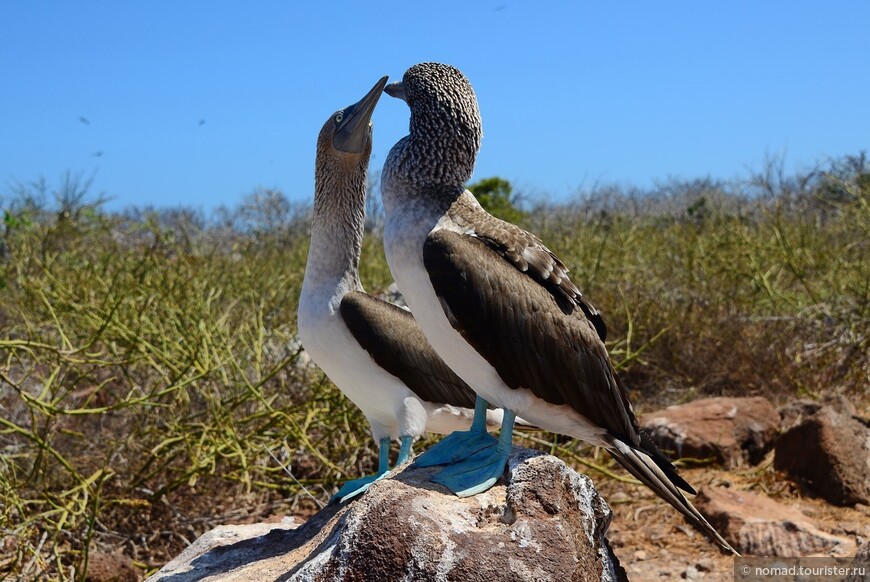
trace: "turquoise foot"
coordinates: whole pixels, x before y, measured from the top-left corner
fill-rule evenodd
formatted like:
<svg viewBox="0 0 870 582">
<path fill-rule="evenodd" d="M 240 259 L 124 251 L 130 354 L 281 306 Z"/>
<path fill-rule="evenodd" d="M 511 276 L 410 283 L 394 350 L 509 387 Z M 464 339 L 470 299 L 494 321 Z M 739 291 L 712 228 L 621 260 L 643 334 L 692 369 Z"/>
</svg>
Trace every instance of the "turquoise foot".
<svg viewBox="0 0 870 582">
<path fill-rule="evenodd" d="M 345 483 L 334 496 L 333 499 L 338 499 L 340 504 L 363 493 L 375 482 L 389 476 L 389 471 L 386 472 L 372 475 L 352 480 Z"/>
<path fill-rule="evenodd" d="M 364 477 L 346 482 L 333 497 L 332 500 L 337 499 L 341 503 L 353 498 L 363 493 L 375 482 L 389 475 L 389 463 L 390 437 L 384 437 L 379 440 L 379 460 L 377 472 L 373 475 Z"/>
<path fill-rule="evenodd" d="M 414 462 L 415 466 L 424 467 L 453 464 L 478 454 L 495 448 L 498 440 L 487 432 L 470 431 L 457 431 L 449 435 L 417 457 Z"/>
<path fill-rule="evenodd" d="M 426 467 L 453 464 L 492 448 L 496 446 L 497 440 L 486 432 L 486 414 L 488 403 L 482 398 L 478 396 L 476 400 L 472 425 L 470 431 L 456 431 L 446 437 L 415 459 L 415 466 Z"/>
<path fill-rule="evenodd" d="M 489 449 L 455 464 L 449 465 L 431 477 L 430 481 L 443 485 L 459 497 L 469 497 L 490 489 L 504 473 L 510 450 L 505 454 L 500 451 L 496 445 Z"/>
<path fill-rule="evenodd" d="M 471 456 L 457 463 L 449 465 L 432 476 L 430 480 L 446 487 L 459 497 L 466 497 L 478 494 L 491 488 L 504 473 L 511 450 L 512 444 L 512 431 L 515 415 L 512 411 L 505 410 L 501 431 L 496 445 Z"/>
</svg>

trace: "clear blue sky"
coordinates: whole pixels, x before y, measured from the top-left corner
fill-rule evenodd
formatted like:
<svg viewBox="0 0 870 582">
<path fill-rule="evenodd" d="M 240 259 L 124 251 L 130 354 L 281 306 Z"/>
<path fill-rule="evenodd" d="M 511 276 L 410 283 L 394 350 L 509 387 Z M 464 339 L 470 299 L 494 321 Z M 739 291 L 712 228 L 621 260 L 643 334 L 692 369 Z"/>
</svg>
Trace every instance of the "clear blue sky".
<svg viewBox="0 0 870 582">
<path fill-rule="evenodd" d="M 9 1 L 0 3 L 0 197 L 13 183 L 43 176 L 54 185 L 65 171 L 96 173 L 94 189 L 115 198 L 112 207 L 131 205 L 233 205 L 258 186 L 280 188 L 293 200 L 308 201 L 312 194 L 315 139 L 323 122 L 335 110 L 358 100 L 382 74 L 397 80 L 414 63 L 431 59 L 457 65 L 470 78 L 480 101 L 485 133 L 475 178 L 500 175 L 535 196 L 563 197 L 599 181 L 647 185 L 668 177 L 738 177 L 760 167 L 765 155 L 785 153 L 789 167 L 805 167 L 827 156 L 854 154 L 870 146 L 870 2 L 741 1 L 723 2 L 573 2 L 500 0 L 433 2 L 119 2 Z M 405 104 L 385 96 L 375 113 L 374 169 L 380 168 L 391 145 L 407 132 L 408 111 Z"/>
</svg>

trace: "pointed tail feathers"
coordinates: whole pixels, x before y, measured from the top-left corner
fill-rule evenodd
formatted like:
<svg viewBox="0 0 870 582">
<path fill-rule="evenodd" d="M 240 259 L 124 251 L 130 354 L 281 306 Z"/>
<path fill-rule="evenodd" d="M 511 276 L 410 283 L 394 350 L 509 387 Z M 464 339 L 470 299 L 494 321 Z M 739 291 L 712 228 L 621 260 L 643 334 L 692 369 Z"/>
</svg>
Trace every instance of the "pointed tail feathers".
<svg viewBox="0 0 870 582">
<path fill-rule="evenodd" d="M 611 435 L 608 450 L 625 469 L 680 512 L 691 525 L 711 538 L 723 549 L 734 554 L 740 556 L 694 506 L 686 498 L 674 482 L 651 456 L 642 450 L 633 447 Z"/>
</svg>

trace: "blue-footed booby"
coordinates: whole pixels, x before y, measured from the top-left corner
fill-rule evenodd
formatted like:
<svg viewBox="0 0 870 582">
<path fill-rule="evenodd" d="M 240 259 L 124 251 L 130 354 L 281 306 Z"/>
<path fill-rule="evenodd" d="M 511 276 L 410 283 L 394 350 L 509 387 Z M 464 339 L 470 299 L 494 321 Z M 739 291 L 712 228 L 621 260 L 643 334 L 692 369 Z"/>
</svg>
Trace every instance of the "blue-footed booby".
<svg viewBox="0 0 870 582">
<path fill-rule="evenodd" d="M 442 469 L 432 479 L 464 497 L 487 489 L 503 474 L 511 446 L 511 428 L 516 414 L 546 430 L 578 438 L 607 450 L 619 463 L 725 549 L 735 552 L 680 491 L 696 493 L 641 429 L 603 341 L 604 327 L 600 316 L 570 280 L 567 267 L 537 237 L 486 212 L 464 185 L 471 177 L 483 130 L 475 94 L 467 78 L 453 66 L 424 62 L 405 71 L 402 81 L 386 86 L 385 92 L 406 102 L 411 111 L 409 134 L 398 141 L 388 153 L 382 175 L 382 192 L 386 215 L 385 244 L 388 264 L 421 329 L 442 359 L 483 398 L 505 411 L 498 444 Z"/>
<path fill-rule="evenodd" d="M 345 483 L 336 495 L 342 501 L 365 491 L 372 482 L 388 473 L 391 438 L 401 442 L 397 465 L 410 456 L 413 440 L 426 430 L 446 434 L 469 426 L 474 415 L 477 430 L 485 434 L 487 426 L 497 428 L 502 419 L 500 411 L 486 411 L 486 404 L 439 359 L 408 311 L 364 293 L 359 276 L 359 261 L 364 228 L 367 173 L 372 145 L 371 116 L 387 81 L 384 76 L 362 100 L 331 115 L 320 131 L 317 143 L 314 204 L 310 246 L 298 311 L 298 330 L 305 349 L 336 385 L 366 416 L 380 451 L 377 474 Z M 472 414 L 474 406 L 481 407 L 480 414 Z"/>
</svg>

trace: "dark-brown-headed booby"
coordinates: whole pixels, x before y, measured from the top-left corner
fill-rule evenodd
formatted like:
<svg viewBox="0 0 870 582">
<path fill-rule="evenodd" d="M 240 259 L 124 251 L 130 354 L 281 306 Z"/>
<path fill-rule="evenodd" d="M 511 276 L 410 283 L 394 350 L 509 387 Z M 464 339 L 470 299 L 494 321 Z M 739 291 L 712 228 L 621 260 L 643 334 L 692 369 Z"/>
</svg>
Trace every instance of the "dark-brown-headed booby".
<svg viewBox="0 0 870 582">
<path fill-rule="evenodd" d="M 359 261 L 364 228 L 367 172 L 372 145 L 371 116 L 386 83 L 384 76 L 361 101 L 335 113 L 326 121 L 318 137 L 316 162 L 314 204 L 310 246 L 298 311 L 298 331 L 304 346 L 312 358 L 352 402 L 362 410 L 370 424 L 373 436 L 379 444 L 379 462 L 377 474 L 345 483 L 336 496 L 343 500 L 364 492 L 372 482 L 388 473 L 391 438 L 401 442 L 397 465 L 410 456 L 413 440 L 426 430 L 444 434 L 469 427 L 473 415 L 476 421 L 475 429 L 486 435 L 486 427 L 497 428 L 502 419 L 500 411 L 486 411 L 486 403 L 476 398 L 475 393 L 443 363 L 430 346 L 409 312 L 365 293 L 359 278 Z M 481 408 L 481 414 L 471 413 L 475 405 Z"/>
<path fill-rule="evenodd" d="M 420 327 L 443 360 L 484 399 L 506 411 L 498 445 L 446 467 L 432 478 L 460 495 L 471 495 L 490 487 L 503 473 L 510 449 L 512 423 L 516 413 L 543 429 L 581 439 L 608 450 L 628 471 L 683 514 L 689 522 L 714 539 L 723 549 L 734 551 L 679 490 L 696 493 L 642 431 L 604 345 L 602 319 L 570 280 L 566 266 L 534 235 L 488 214 L 464 186 L 471 176 L 483 131 L 475 94 L 467 78 L 453 66 L 427 62 L 409 68 L 402 81 L 385 87 L 388 94 L 404 100 L 411 109 L 410 132 L 390 150 L 382 174 L 382 191 L 386 215 L 385 242 L 388 264 Z"/>
</svg>

